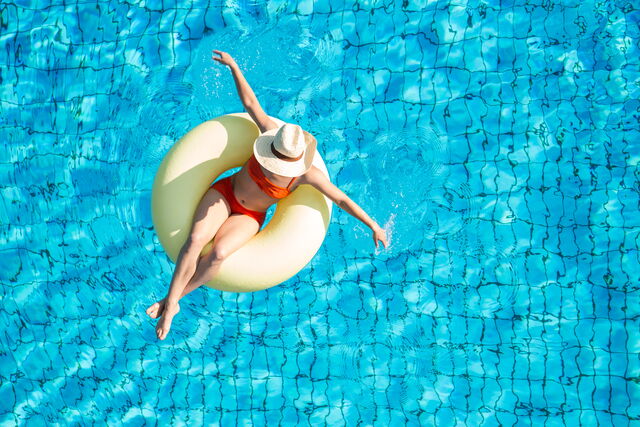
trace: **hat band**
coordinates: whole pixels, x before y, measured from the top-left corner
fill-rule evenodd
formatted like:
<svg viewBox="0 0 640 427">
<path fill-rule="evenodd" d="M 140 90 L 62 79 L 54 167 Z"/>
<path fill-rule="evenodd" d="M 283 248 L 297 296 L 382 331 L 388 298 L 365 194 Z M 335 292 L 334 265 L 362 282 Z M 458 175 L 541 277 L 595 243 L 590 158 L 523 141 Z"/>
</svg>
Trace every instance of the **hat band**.
<svg viewBox="0 0 640 427">
<path fill-rule="evenodd" d="M 270 146 L 273 154 L 280 159 L 284 161 L 292 162 L 300 160 L 304 154 L 304 151 L 298 156 L 295 158 L 289 157 L 282 154 L 276 150 L 273 144 L 273 142 L 271 142 Z"/>
</svg>

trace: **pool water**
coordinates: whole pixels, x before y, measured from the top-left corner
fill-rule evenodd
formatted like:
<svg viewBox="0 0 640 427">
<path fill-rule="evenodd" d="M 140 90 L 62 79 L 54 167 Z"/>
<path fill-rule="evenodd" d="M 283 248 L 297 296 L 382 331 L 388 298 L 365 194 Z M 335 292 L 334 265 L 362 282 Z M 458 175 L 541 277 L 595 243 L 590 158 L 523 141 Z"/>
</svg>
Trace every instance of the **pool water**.
<svg viewBox="0 0 640 427">
<path fill-rule="evenodd" d="M 633 425 L 640 421 L 639 194 L 640 97 L 639 6 L 634 1 L 367 1 L 87 2 L 10 0 L 0 3 L 0 171 L 2 175 L 0 213 L 0 425 L 126 424 L 221 425 Z M 151 187 L 157 167 L 174 142 L 204 120 L 243 110 L 229 70 L 211 59 L 211 49 L 227 51 L 236 59 L 268 115 L 298 124 L 315 135 L 333 181 L 389 232 L 390 248 L 376 250 L 368 227 L 335 206 L 324 245 L 302 272 L 282 285 L 256 293 L 233 294 L 202 287 L 184 298 L 167 339 L 159 342 L 145 308 L 165 295 L 174 267 L 159 245 L 150 214 Z"/>
</svg>

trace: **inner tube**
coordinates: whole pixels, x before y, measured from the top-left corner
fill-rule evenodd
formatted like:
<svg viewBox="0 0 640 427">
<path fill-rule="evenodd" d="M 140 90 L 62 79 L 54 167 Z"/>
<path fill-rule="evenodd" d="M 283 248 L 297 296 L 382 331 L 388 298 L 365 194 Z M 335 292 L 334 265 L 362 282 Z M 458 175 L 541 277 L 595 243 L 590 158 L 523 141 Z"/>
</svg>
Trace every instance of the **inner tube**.
<svg viewBox="0 0 640 427">
<path fill-rule="evenodd" d="M 220 116 L 202 123 L 191 130 L 173 145 L 162 161 L 154 179 L 151 202 L 152 220 L 160 242 L 166 253 L 174 263 L 190 232 L 196 207 L 212 182 L 224 172 L 232 168 L 242 166 L 251 156 L 254 141 L 261 132 L 248 113 L 234 113 Z M 226 258 L 216 276 L 204 285 L 221 291 L 238 292 L 251 292 L 269 288 L 288 280 L 304 268 L 317 252 L 323 241 L 330 222 L 332 201 L 311 185 L 304 184 L 299 186 L 291 194 L 277 202 L 274 214 L 269 222 L 243 246 Z M 317 150 L 313 162 L 329 179 L 328 171 Z M 210 251 L 213 242 L 209 242 L 203 249 L 201 255 Z M 279 119 L 270 117 L 279 127 L 286 123 Z"/>
</svg>

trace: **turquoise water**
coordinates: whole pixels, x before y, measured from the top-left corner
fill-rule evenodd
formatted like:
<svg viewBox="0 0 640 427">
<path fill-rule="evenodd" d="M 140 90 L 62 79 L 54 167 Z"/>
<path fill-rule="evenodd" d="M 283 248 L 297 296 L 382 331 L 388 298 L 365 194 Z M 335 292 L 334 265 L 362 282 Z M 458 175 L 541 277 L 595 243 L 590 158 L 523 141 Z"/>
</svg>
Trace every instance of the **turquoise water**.
<svg viewBox="0 0 640 427">
<path fill-rule="evenodd" d="M 639 198 L 640 10 L 633 1 L 491 1 L 466 2 L 285 2 L 281 1 L 193 2 L 1 2 L 0 7 L 0 171 L 2 175 L 0 213 L 0 425 L 94 424 L 257 425 L 632 425 L 640 420 Z M 288 282 L 259 293 L 233 294 L 202 287 L 185 297 L 167 340 L 159 342 L 144 309 L 165 294 L 174 267 L 157 240 L 150 214 L 150 193 L 155 171 L 174 141 L 206 119 L 243 110 L 228 70 L 210 59 L 212 48 L 233 54 L 268 114 L 298 124 L 315 135 L 333 181 L 389 231 L 391 248 L 376 251 L 367 227 L 336 207 L 322 250 L 302 272 Z"/>
</svg>

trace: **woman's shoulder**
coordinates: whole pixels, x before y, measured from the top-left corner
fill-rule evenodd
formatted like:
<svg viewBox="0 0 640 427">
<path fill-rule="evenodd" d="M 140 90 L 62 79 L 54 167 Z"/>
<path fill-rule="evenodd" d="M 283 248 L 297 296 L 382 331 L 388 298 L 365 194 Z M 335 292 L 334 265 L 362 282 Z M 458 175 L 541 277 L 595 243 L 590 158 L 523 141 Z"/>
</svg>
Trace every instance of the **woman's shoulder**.
<svg viewBox="0 0 640 427">
<path fill-rule="evenodd" d="M 322 171 L 318 168 L 316 166 L 312 165 L 310 169 L 303 174 L 296 178 L 296 182 L 298 185 L 305 184 L 311 184 L 318 181 L 327 179 Z"/>
</svg>

